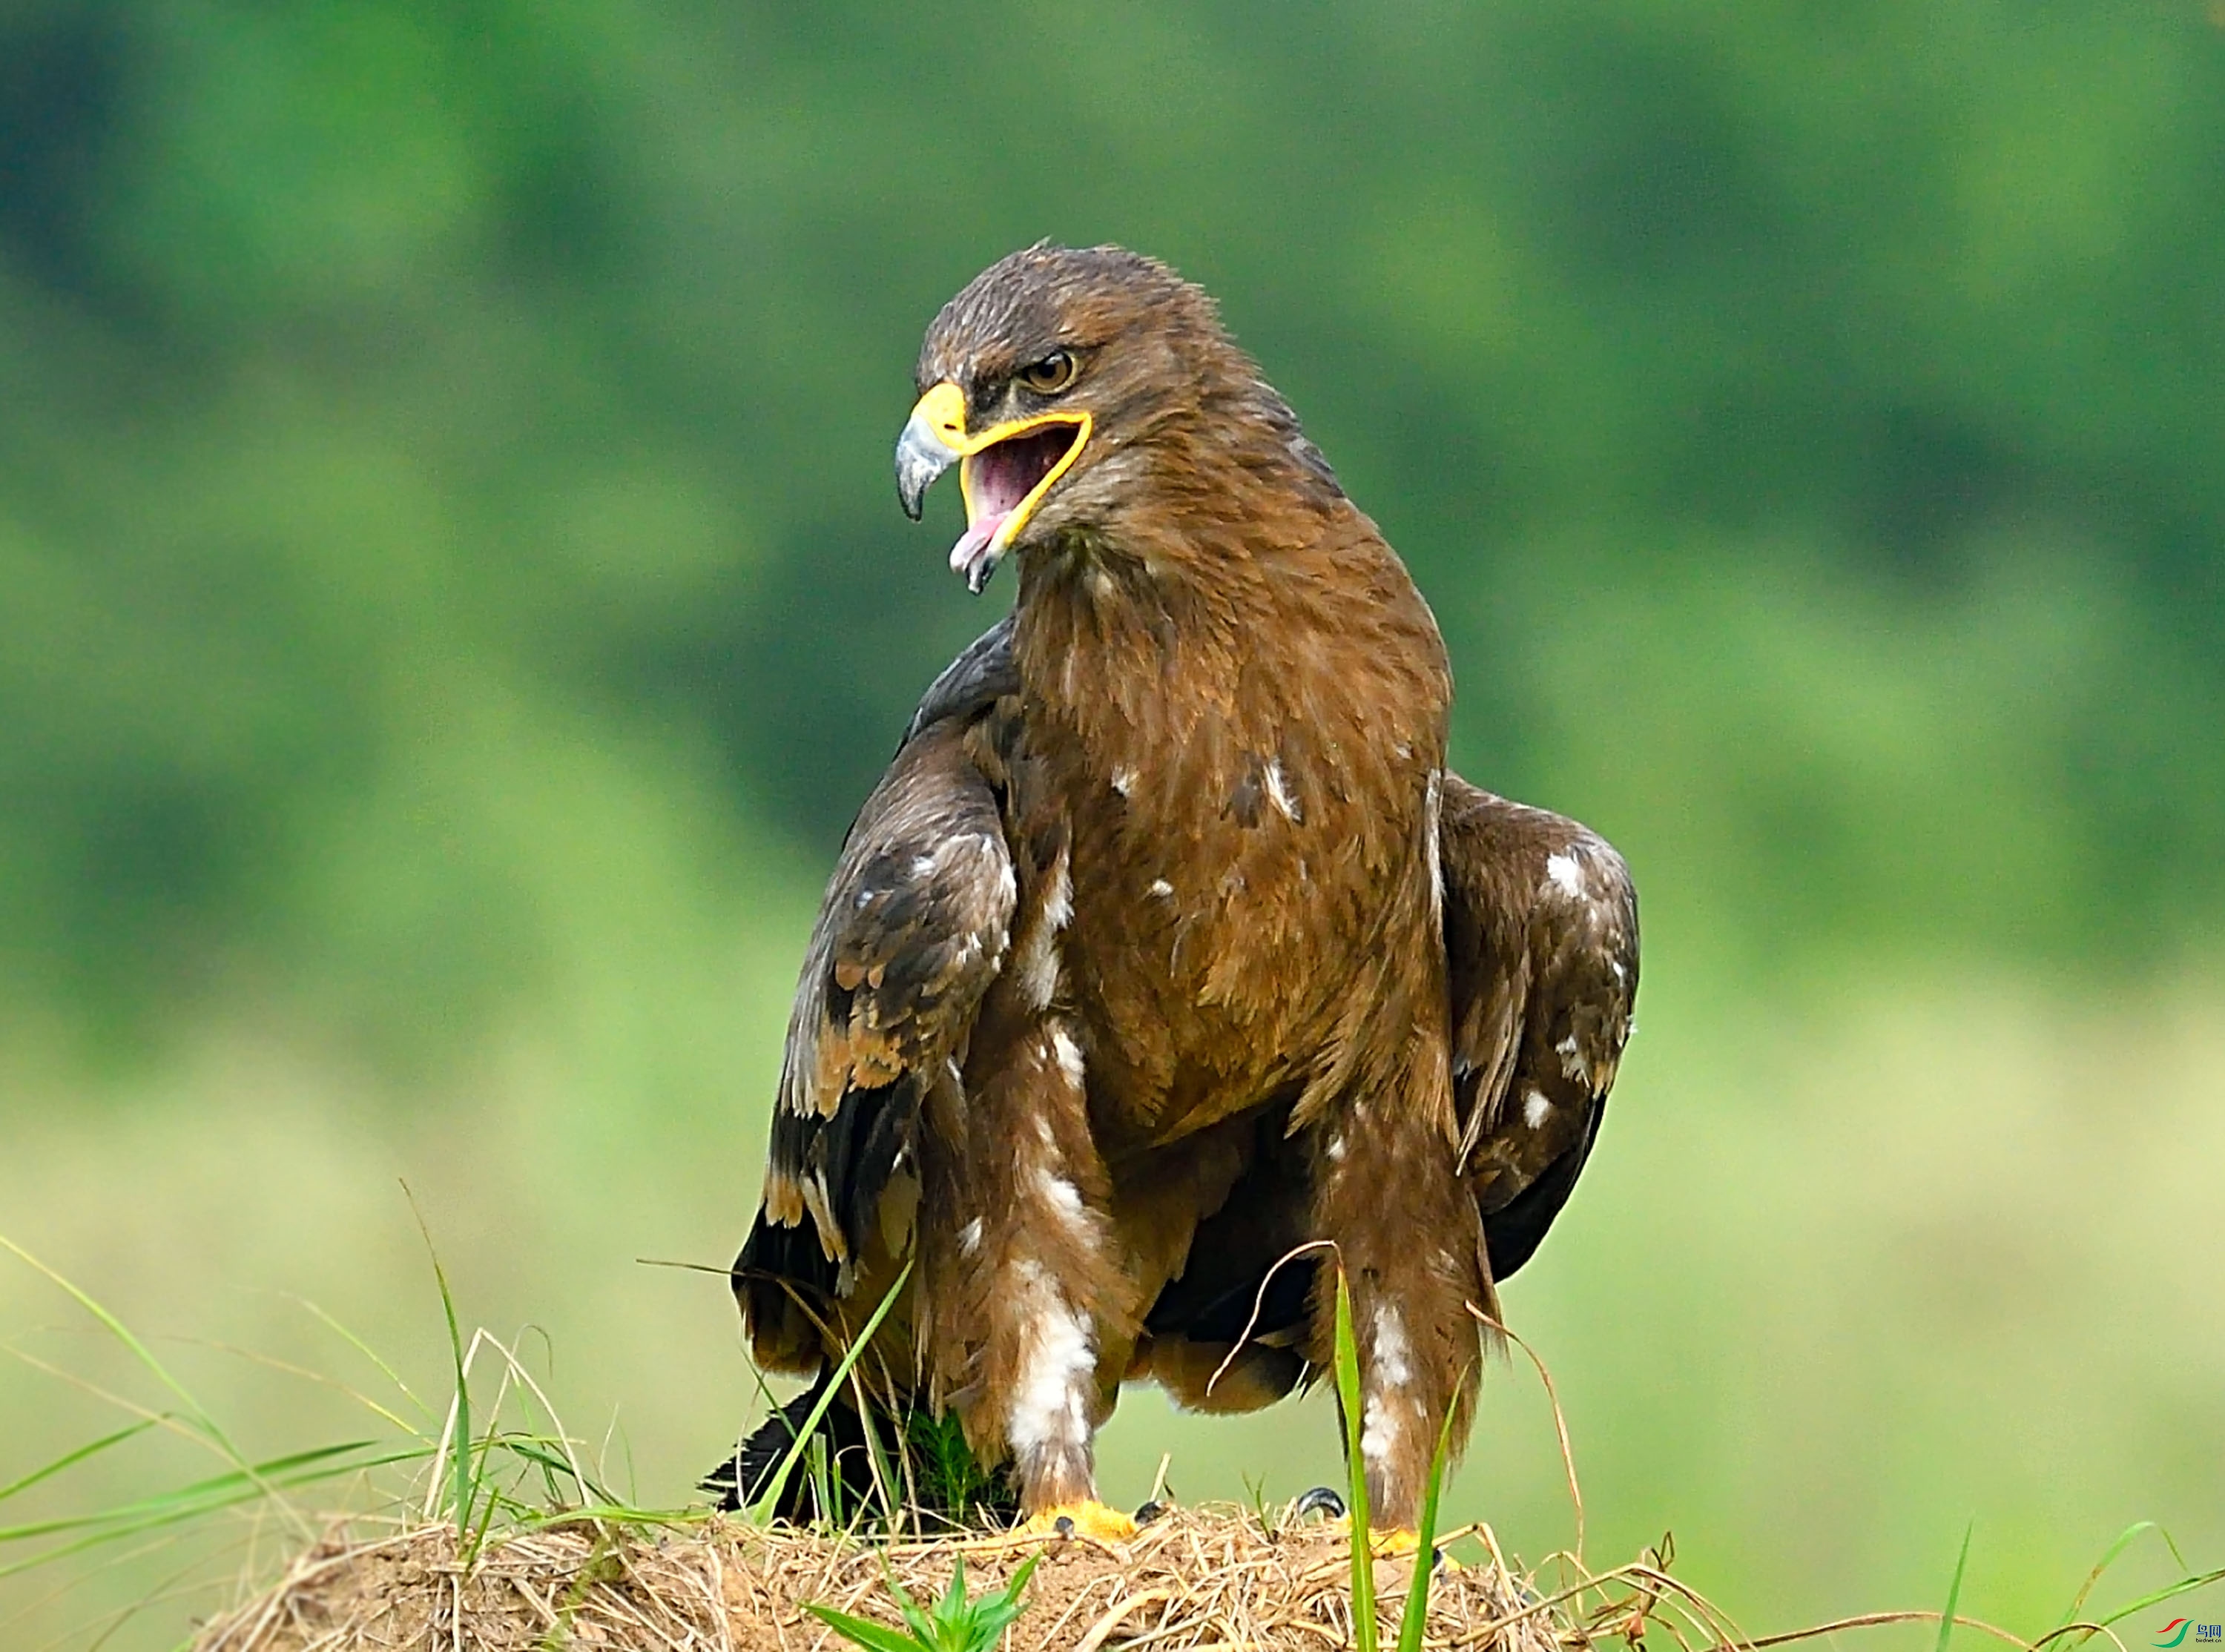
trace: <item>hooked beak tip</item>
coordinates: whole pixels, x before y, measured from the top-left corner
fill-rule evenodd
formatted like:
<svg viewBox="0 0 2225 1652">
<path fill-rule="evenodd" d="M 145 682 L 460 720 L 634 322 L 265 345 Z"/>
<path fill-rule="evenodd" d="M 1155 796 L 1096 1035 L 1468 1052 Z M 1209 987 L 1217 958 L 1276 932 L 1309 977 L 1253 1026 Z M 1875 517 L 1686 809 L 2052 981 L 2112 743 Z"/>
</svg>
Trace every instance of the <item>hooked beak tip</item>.
<svg viewBox="0 0 2225 1652">
<path fill-rule="evenodd" d="M 898 499 L 907 516 L 916 522 L 921 518 L 927 491 L 959 457 L 916 415 L 907 424 L 896 447 L 895 465 Z"/>
</svg>

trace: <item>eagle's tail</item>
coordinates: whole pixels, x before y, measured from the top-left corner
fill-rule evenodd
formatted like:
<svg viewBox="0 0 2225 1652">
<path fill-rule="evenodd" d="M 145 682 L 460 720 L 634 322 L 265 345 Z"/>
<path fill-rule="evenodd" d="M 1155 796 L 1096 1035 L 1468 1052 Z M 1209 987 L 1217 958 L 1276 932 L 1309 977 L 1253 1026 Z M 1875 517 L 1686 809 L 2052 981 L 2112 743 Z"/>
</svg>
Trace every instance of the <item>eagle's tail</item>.
<svg viewBox="0 0 2225 1652">
<path fill-rule="evenodd" d="M 896 1479 L 884 1496 L 922 1516 L 956 1523 L 981 1522 L 1009 1523 L 1017 1516 L 1017 1496 L 1002 1472 L 986 1472 L 973 1461 L 954 1418 L 940 1418 L 918 1407 L 890 1410 L 872 1401 L 871 1421 L 860 1418 L 854 1390 L 846 1383 L 837 1389 L 770 1512 L 775 1517 L 799 1524 L 821 1520 L 845 1526 L 861 1511 L 876 1519 L 887 1512 L 875 1461 L 875 1446 L 879 1448 L 880 1471 Z M 775 1410 L 699 1484 L 720 1510 L 731 1512 L 752 1508 L 767 1492 L 834 1378 L 830 1367 L 802 1393 Z"/>
<path fill-rule="evenodd" d="M 875 1497 L 873 1472 L 864 1426 L 850 1394 L 837 1392 L 770 1513 L 796 1524 L 819 1519 L 844 1524 L 847 1512 L 872 1505 Z M 713 1495 L 717 1509 L 729 1513 L 753 1507 L 765 1495 L 833 1379 L 830 1370 L 784 1405 L 777 1408 L 699 1484 L 700 1489 Z"/>
</svg>

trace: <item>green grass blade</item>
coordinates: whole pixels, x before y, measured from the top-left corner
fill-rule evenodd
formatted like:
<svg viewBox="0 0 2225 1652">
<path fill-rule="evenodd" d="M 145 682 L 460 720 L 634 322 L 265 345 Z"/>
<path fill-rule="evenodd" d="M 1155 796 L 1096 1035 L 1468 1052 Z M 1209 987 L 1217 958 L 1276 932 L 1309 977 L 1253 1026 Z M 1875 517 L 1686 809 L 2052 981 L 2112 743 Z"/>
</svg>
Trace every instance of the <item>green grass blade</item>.
<svg viewBox="0 0 2225 1652">
<path fill-rule="evenodd" d="M 297 1294 L 287 1294 L 286 1298 L 304 1309 L 366 1359 L 409 1402 L 429 1423 L 434 1415 L 396 1370 L 364 1339 L 314 1301 Z"/>
<path fill-rule="evenodd" d="M 2142 1520 L 2129 1525 L 2110 1545 L 2086 1577 L 2073 1600 L 2058 1621 L 2058 1627 L 2066 1626 L 2077 1621 L 2089 1597 L 2108 1569 L 2140 1535 L 2150 1530 L 2162 1531 L 2153 1521 Z M 2164 1541 L 2170 1541 L 2166 1534 Z"/>
<path fill-rule="evenodd" d="M 252 1473 L 249 1460 L 222 1428 L 134 1332 L 98 1301 L 35 1256 L 2 1234 L 0 1245 L 66 1293 L 92 1316 L 180 1402 L 184 1409 L 183 1422 L 238 1470 Z M 307 1535 L 307 1525 L 267 1487 L 266 1491 L 286 1518 Z"/>
<path fill-rule="evenodd" d="M 1398 1640 L 1398 1652 L 1421 1652 L 1426 1629 L 1429 1597 L 1435 1570 L 1434 1544 L 1438 1523 L 1441 1495 L 1449 1461 L 1455 1411 L 1448 1408 L 1435 1448 L 1430 1473 L 1420 1512 L 1416 1555 Z"/>
<path fill-rule="evenodd" d="M 428 1453 L 419 1448 L 320 1464 L 310 1460 L 330 1457 L 340 1448 L 327 1447 L 261 1465 L 262 1475 L 253 1478 L 235 1472 L 179 1491 L 62 1522 L 43 1522 L 45 1533 L 12 1528 L 5 1535 L 13 1538 L 77 1532 L 73 1540 L 0 1567 L 0 1580 L 31 1571 L 76 1554 L 147 1533 L 176 1527 L 227 1509 L 263 1500 L 271 1484 L 293 1489 L 399 1462 L 422 1460 Z M 309 1463 L 303 1472 L 288 1472 L 282 1465 Z"/>
<path fill-rule="evenodd" d="M 1341 1263 L 1337 1270 L 1334 1325 L 1334 1375 L 1344 1416 L 1349 1493 L 1348 1514 L 1351 1554 L 1353 1631 L 1357 1652 L 1378 1652 L 1373 1563 L 1364 1459 L 1362 1396 L 1356 1340 L 1348 1284 Z"/>
<path fill-rule="evenodd" d="M 850 1382 L 865 1444 L 867 1458 L 885 1529 L 891 1535 L 900 1535 L 904 1512 L 897 1496 L 897 1483 L 884 1446 L 861 1380 L 853 1370 Z"/>
<path fill-rule="evenodd" d="M 2225 1567 L 2203 1573 L 2188 1576 L 2141 1597 L 2117 1609 L 2099 1621 L 2103 1627 L 2112 1625 L 2126 1617 L 2147 1610 L 2169 1600 L 2225 1579 Z"/>
<path fill-rule="evenodd" d="M 938 1644 L 935 1624 L 896 1577 L 884 1551 L 882 1563 L 885 1584 L 915 1641 L 921 1646 L 932 1649 Z M 962 1567 L 962 1556 L 958 1558 L 957 1564 Z"/>
<path fill-rule="evenodd" d="M 871 1652 L 921 1652 L 923 1644 L 927 1652 L 935 1652 L 931 1643 L 924 1643 L 908 1635 L 882 1624 L 866 1620 L 816 1604 L 806 1603 L 805 1609 L 847 1639 Z"/>
<path fill-rule="evenodd" d="M 3 1502 L 75 1465 L 161 1425 L 161 1418 L 150 1418 L 136 1422 L 68 1453 L 4 1487 L 0 1487 L 0 1502 Z"/>
<path fill-rule="evenodd" d="M 805 1455 L 804 1446 L 815 1434 L 827 1409 L 910 1278 L 914 1263 L 908 1259 L 852 1345 L 800 1428 L 766 1490 L 749 1510 L 751 1520 L 759 1526 L 767 1523 L 797 1465 Z"/>
<path fill-rule="evenodd" d="M 1974 1520 L 1968 1523 L 1937 1636 L 1934 1652 L 1945 1652 L 1955 1624 L 1975 1524 Z"/>
<path fill-rule="evenodd" d="M 624 1526 L 683 1530 L 704 1525 L 711 1517 L 702 1508 L 654 1510 L 622 1503 L 586 1504 L 573 1508 L 531 1510 L 515 1520 L 517 1530 L 537 1531 L 556 1527 L 572 1526 L 584 1521 L 599 1521 Z"/>
<path fill-rule="evenodd" d="M 290 1486 L 349 1470 L 345 1467 L 328 1469 L 324 1475 L 305 1476 L 296 1472 L 305 1467 L 331 1464 L 334 1459 L 368 1451 L 379 1442 L 356 1441 L 293 1453 L 255 1465 L 246 1471 L 233 1471 L 200 1480 L 155 1497 L 140 1499 L 92 1514 L 63 1516 L 0 1529 L 0 1542 L 10 1542 L 87 1527 L 130 1520 L 181 1503 L 219 1498 L 224 1503 L 259 1495 L 270 1484 Z"/>
<path fill-rule="evenodd" d="M 1040 1550 L 1024 1562 L 1004 1587 L 973 1603 L 971 1611 L 973 1634 L 973 1645 L 984 1649 L 993 1648 L 1025 1609 L 1022 1596 L 1030 1578 L 1045 1554 Z"/>
<path fill-rule="evenodd" d="M 479 1445 L 482 1457 L 496 1450 L 541 1471 L 551 1482 L 557 1478 L 571 1482 L 578 1499 L 620 1507 L 626 1502 L 587 1473 L 566 1448 L 567 1442 L 561 1437 L 534 1434 L 491 1433 Z M 561 1494 L 552 1492 L 551 1502 L 561 1501 Z"/>
<path fill-rule="evenodd" d="M 461 1542 L 468 1536 L 478 1489 L 472 1440 L 466 1360 L 453 1294 L 425 1218 L 406 1182 L 402 1186 L 432 1261 L 451 1347 L 454 1393 L 451 1408 L 450 1448 L 452 1454 L 451 1516 Z"/>
</svg>

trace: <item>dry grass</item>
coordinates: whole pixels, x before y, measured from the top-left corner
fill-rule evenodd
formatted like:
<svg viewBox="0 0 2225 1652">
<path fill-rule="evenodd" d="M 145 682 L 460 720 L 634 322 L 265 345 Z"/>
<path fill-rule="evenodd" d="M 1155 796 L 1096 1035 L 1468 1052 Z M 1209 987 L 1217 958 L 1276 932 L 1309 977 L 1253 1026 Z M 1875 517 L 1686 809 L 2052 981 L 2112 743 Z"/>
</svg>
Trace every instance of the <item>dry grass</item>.
<svg viewBox="0 0 2225 1652">
<path fill-rule="evenodd" d="M 806 1531 L 719 1521 L 655 1535 L 585 1522 L 492 1540 L 469 1567 L 460 1561 L 453 1526 L 422 1524 L 366 1540 L 338 1535 L 301 1556 L 275 1586 L 203 1630 L 193 1652 L 389 1652 L 397 1649 L 658 1649 L 665 1652 L 805 1652 L 846 1644 L 802 1608 L 813 1602 L 896 1624 L 884 1566 L 916 1598 L 940 1595 L 961 1554 L 974 1591 L 998 1586 L 1041 1541 L 995 1535 L 883 1544 Z M 1317 1524 L 1266 1525 L 1251 1511 L 1226 1507 L 1170 1510 L 1118 1549 L 1077 1540 L 1055 1542 L 1028 1587 L 1027 1607 L 1005 1646 L 1074 1652 L 1146 1646 L 1170 1652 L 1225 1647 L 1334 1649 L 1352 1644 L 1349 1550 L 1339 1531 Z M 1588 1648 L 1595 1636 L 1640 1635 L 1678 1591 L 1651 1560 L 1573 1589 L 1548 1590 L 1510 1570 L 1487 1528 L 1453 1533 L 1462 1563 L 1441 1571 L 1432 1588 L 1428 1647 L 1534 1652 Z M 1380 1611 L 1387 1643 L 1395 1636 L 1412 1563 L 1381 1561 Z M 1699 1646 L 1721 1638 L 1703 1603 L 1682 1596 Z"/>
</svg>

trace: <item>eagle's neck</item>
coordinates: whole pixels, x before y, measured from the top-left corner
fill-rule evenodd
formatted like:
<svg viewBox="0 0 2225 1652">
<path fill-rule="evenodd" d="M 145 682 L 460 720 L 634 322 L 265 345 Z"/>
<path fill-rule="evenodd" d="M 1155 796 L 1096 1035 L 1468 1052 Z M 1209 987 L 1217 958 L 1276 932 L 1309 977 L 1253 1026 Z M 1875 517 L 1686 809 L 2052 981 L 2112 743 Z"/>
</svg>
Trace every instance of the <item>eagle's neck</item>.
<svg viewBox="0 0 2225 1652">
<path fill-rule="evenodd" d="M 1296 738 L 1328 738 L 1336 748 L 1316 755 L 1328 769 L 1349 769 L 1360 788 L 1417 789 L 1420 777 L 1442 763 L 1450 686 L 1448 662 L 1433 617 L 1402 564 L 1370 522 L 1335 489 L 1261 475 L 1238 465 L 1201 491 L 1192 478 L 1179 500 L 1143 503 L 1108 531 L 1069 539 L 1023 558 L 1014 649 L 1030 718 L 1074 763 L 1119 788 L 1156 782 L 1218 796 Z M 1343 790 L 1348 779 L 1324 772 L 1319 780 Z"/>
</svg>

